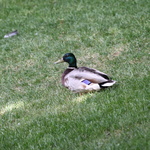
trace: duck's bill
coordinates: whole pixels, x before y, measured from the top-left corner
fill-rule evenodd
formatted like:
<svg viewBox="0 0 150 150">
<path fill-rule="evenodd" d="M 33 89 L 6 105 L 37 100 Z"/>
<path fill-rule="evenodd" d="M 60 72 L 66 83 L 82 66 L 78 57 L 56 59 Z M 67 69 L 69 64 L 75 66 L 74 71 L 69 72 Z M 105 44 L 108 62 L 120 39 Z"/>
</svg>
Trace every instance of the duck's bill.
<svg viewBox="0 0 150 150">
<path fill-rule="evenodd" d="M 59 60 L 54 63 L 56 64 L 61 63 L 65 61 L 62 59 Z"/>
</svg>

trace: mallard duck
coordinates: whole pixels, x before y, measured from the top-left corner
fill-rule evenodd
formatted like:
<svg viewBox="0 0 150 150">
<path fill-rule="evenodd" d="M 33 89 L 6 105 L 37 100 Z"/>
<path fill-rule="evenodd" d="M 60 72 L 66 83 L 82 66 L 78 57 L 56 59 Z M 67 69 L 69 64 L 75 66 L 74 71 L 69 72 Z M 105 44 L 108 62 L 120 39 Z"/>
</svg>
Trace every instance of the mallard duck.
<svg viewBox="0 0 150 150">
<path fill-rule="evenodd" d="M 67 62 L 69 65 L 69 66 L 64 72 L 62 75 L 61 81 L 63 86 L 64 86 L 72 91 L 76 93 L 83 92 L 93 91 L 97 91 L 101 89 L 109 87 L 115 84 L 117 82 L 115 81 L 110 79 L 107 74 L 106 74 L 95 69 L 93 69 L 86 67 L 77 67 L 77 61 L 75 55 L 72 53 L 66 53 L 61 60 L 58 60 L 55 64 L 63 62 Z"/>
</svg>

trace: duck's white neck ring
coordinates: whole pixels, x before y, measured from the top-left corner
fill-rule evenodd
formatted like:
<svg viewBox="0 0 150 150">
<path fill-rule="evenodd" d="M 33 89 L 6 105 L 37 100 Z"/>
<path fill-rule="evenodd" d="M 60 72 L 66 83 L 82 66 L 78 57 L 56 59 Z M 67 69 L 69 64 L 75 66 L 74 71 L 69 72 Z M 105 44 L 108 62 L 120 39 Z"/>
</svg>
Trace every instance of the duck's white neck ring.
<svg viewBox="0 0 150 150">
<path fill-rule="evenodd" d="M 67 67 L 67 69 L 78 69 L 75 67 Z"/>
</svg>

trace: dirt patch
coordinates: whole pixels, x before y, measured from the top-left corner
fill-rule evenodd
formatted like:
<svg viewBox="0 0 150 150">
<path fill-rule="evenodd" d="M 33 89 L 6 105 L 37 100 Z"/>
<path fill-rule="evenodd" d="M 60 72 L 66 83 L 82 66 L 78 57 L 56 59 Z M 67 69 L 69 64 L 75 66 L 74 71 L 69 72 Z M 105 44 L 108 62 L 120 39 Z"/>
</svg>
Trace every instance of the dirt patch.
<svg viewBox="0 0 150 150">
<path fill-rule="evenodd" d="M 107 56 L 109 60 L 112 60 L 116 58 L 117 57 L 121 56 L 122 54 L 126 49 L 127 48 L 123 45 L 116 45 L 118 46 L 114 47 L 112 53 L 111 53 Z"/>
</svg>

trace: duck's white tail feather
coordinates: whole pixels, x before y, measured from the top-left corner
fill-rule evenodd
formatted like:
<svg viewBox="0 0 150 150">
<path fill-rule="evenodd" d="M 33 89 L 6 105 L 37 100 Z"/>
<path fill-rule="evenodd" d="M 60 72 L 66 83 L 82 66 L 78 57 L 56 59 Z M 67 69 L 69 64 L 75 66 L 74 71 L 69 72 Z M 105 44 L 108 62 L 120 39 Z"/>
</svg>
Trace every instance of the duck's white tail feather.
<svg viewBox="0 0 150 150">
<path fill-rule="evenodd" d="M 112 86 L 117 82 L 113 80 L 110 80 L 99 84 L 101 88 L 106 88 Z"/>
</svg>

